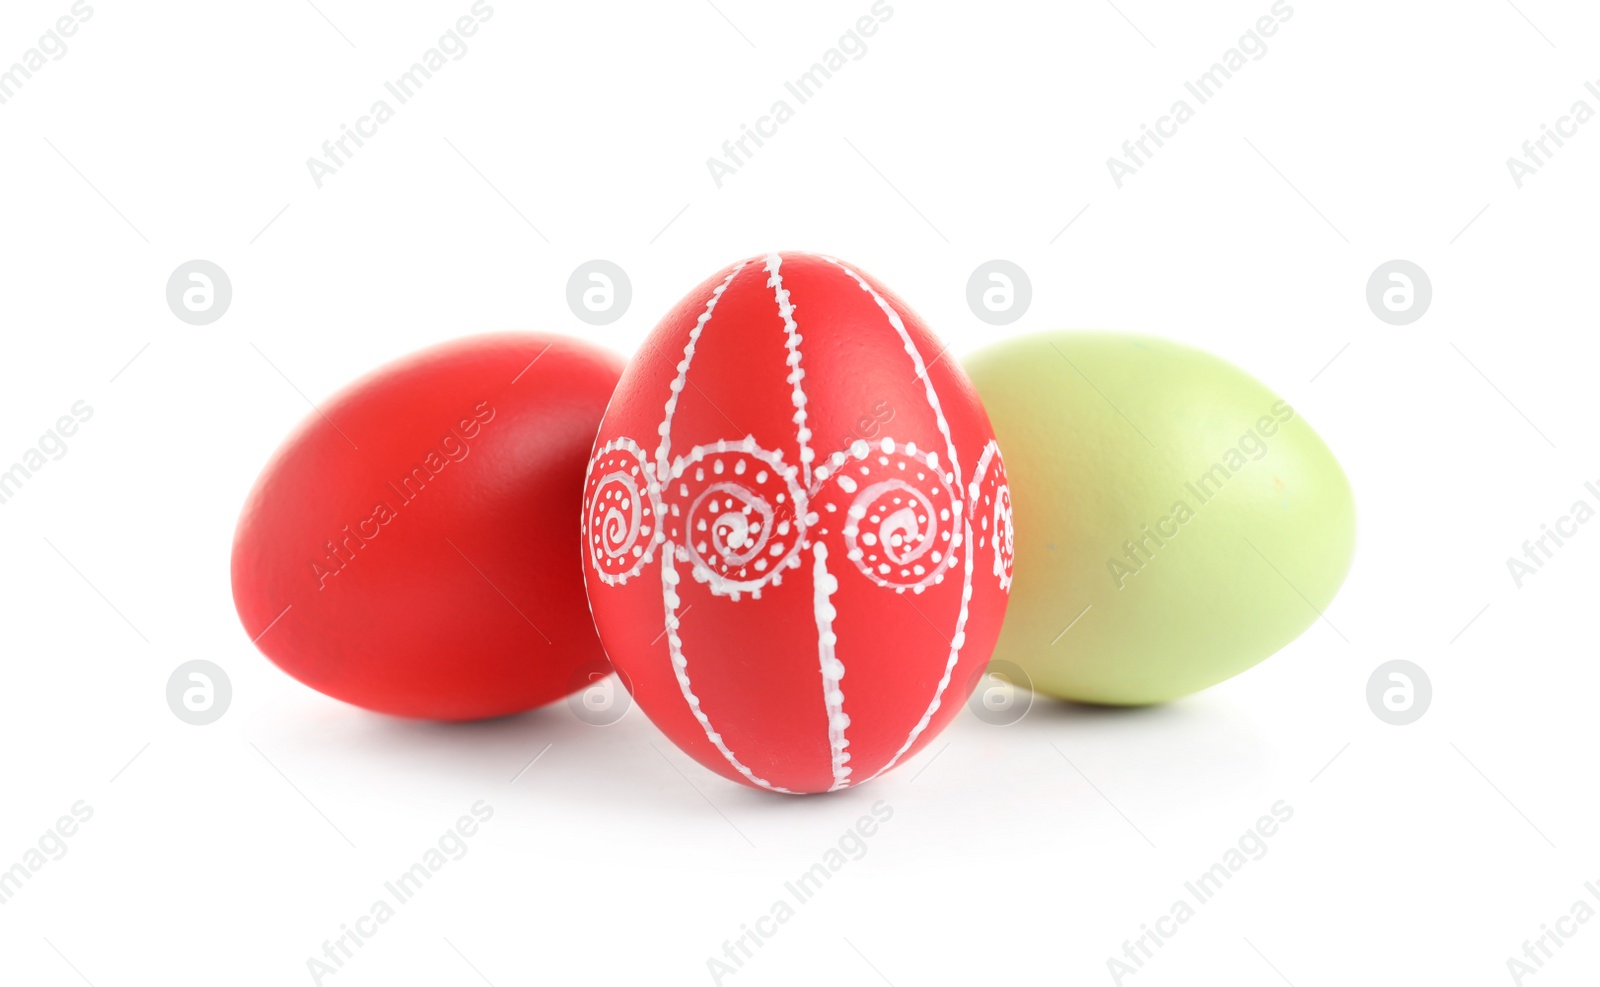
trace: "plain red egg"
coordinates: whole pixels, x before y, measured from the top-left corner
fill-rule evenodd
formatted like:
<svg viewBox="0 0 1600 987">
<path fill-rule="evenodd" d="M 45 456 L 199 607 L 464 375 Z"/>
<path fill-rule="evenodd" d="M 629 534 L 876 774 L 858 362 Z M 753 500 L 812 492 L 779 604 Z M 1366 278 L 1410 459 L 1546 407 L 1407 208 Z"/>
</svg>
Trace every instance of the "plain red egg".
<svg viewBox="0 0 1600 987">
<path fill-rule="evenodd" d="M 592 611 L 609 655 L 643 711 L 686 753 L 733 781 L 780 792 L 822 792 L 861 784 L 915 755 L 955 717 L 985 667 L 999 631 L 1010 584 L 1012 531 L 1004 468 L 986 415 L 964 372 L 907 306 L 878 282 L 832 258 L 786 252 L 752 258 L 712 276 L 666 316 L 625 371 L 599 433 L 584 489 L 585 569 Z"/>
<path fill-rule="evenodd" d="M 579 518 L 586 465 L 599 423 L 622 370 L 622 358 L 575 340 L 552 335 L 500 334 L 463 339 L 419 352 L 387 365 L 323 403 L 285 441 L 259 477 L 240 515 L 232 556 L 232 592 L 243 627 L 259 649 L 293 678 L 332 697 L 381 713 L 440 720 L 466 720 L 518 713 L 549 702 L 589 683 L 585 671 L 606 666 L 585 600 Z"/>
</svg>

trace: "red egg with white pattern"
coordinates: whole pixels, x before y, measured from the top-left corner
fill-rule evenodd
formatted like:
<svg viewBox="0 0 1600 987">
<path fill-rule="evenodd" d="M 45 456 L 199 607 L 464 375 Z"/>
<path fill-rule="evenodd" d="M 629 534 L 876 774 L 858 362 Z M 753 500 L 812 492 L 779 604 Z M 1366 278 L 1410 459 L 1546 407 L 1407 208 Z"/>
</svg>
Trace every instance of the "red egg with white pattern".
<svg viewBox="0 0 1600 987">
<path fill-rule="evenodd" d="M 711 277 L 664 317 L 625 371 L 599 431 L 584 490 L 583 539 L 590 606 L 603 644 L 643 711 L 688 755 L 733 781 L 786 794 L 834 791 L 869 781 L 915 755 L 958 714 L 998 637 L 1011 579 L 1012 529 L 1004 466 L 987 417 L 965 373 L 905 303 L 871 277 L 831 257 L 787 252 L 743 260 Z"/>
</svg>

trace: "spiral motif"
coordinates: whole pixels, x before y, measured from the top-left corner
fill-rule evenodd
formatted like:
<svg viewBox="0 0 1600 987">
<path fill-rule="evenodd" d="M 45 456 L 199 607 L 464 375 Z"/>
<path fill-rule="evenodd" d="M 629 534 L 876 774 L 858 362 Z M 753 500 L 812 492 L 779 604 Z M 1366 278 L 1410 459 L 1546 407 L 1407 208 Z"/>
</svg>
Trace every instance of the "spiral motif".
<svg viewBox="0 0 1600 987">
<path fill-rule="evenodd" d="M 586 482 L 584 505 L 584 537 L 592 567 L 603 582 L 609 585 L 620 585 L 637 574 L 653 555 L 654 545 L 661 540 L 659 496 L 655 487 L 654 471 L 637 444 L 623 437 L 606 443 L 591 461 Z"/>
<path fill-rule="evenodd" d="M 1011 495 L 1004 466 L 997 443 L 991 440 L 983 451 L 968 490 L 975 524 L 974 536 L 979 550 L 992 545 L 992 570 L 1002 590 L 1008 591 L 1012 582 L 1014 565 L 1014 534 Z"/>
<path fill-rule="evenodd" d="M 711 553 L 719 558 L 724 569 L 741 568 L 758 557 L 772 539 L 774 512 L 770 504 L 745 487 L 731 483 L 714 484 L 702 493 L 691 510 L 691 517 L 703 512 L 711 514 L 710 525 Z"/>
<path fill-rule="evenodd" d="M 932 452 L 919 451 L 914 444 L 899 444 L 888 438 L 876 443 L 856 441 L 848 451 L 836 453 L 816 471 L 818 490 L 812 501 L 824 525 L 840 523 L 848 556 L 862 573 L 877 584 L 901 592 L 919 593 L 942 580 L 958 559 L 962 536 L 963 505 L 954 495 L 956 481 Z"/>
<path fill-rule="evenodd" d="M 1014 531 L 1009 486 L 1002 484 L 998 489 L 994 502 L 992 539 L 995 551 L 993 572 L 999 580 L 1002 589 L 1008 590 L 1012 581 L 1014 562 Z"/>
<path fill-rule="evenodd" d="M 757 597 L 764 586 L 781 584 L 784 569 L 799 566 L 799 551 L 806 538 L 806 495 L 795 482 L 796 468 L 785 464 L 780 453 L 759 448 L 751 437 L 739 442 L 721 442 L 695 448 L 675 462 L 662 497 L 667 511 L 667 536 L 678 548 L 679 556 L 692 564 L 694 578 L 709 585 L 714 593 L 736 599 L 746 591 Z"/>
<path fill-rule="evenodd" d="M 637 483 L 632 477 L 618 470 L 600 477 L 598 506 L 606 510 L 601 530 L 602 536 L 598 543 L 609 559 L 624 558 L 640 538 L 642 514 Z M 624 511 L 632 511 L 628 516 L 624 517 Z"/>
</svg>

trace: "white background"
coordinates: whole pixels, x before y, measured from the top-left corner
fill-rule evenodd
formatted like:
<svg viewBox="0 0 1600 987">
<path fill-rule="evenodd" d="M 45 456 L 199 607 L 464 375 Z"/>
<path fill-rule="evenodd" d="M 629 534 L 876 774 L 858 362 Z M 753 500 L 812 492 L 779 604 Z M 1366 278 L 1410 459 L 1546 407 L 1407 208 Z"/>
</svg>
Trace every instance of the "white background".
<svg viewBox="0 0 1600 987">
<path fill-rule="evenodd" d="M 0 981 L 33 985 L 310 984 L 306 964 L 479 798 L 494 819 L 333 978 L 333 984 L 712 983 L 706 965 L 879 798 L 894 818 L 726 984 L 1113 983 L 1106 965 L 1279 799 L 1295 816 L 1128 984 L 1509 984 L 1506 961 L 1599 881 L 1594 591 L 1600 525 L 1588 526 L 1518 590 L 1504 564 L 1597 481 L 1594 299 L 1600 120 L 1588 125 L 1519 190 L 1504 163 L 1600 79 L 1600 11 L 1579 2 L 1293 3 L 1293 19 L 1119 190 L 1105 165 L 1270 8 L 1269 1 L 923 5 L 901 0 L 866 48 L 719 190 L 705 165 L 869 9 L 868 0 L 521 5 L 502 0 L 470 44 L 319 190 L 304 165 L 469 9 L 469 1 L 96 4 L 70 46 L 0 108 L 0 464 L 10 464 L 79 399 L 95 416 L 0 512 L 0 867 L 10 867 L 78 799 L 95 817 L 0 912 Z M 825 798 L 780 799 L 722 781 L 676 752 L 635 709 L 609 729 L 582 724 L 562 705 L 501 722 L 449 728 L 371 716 L 300 687 L 255 652 L 234 616 L 227 574 L 233 522 L 258 468 L 309 405 L 387 359 L 457 335 L 510 327 L 576 333 L 627 353 L 684 292 L 731 259 L 773 248 L 825 250 L 874 272 L 963 354 L 1005 334 L 1074 327 L 1129 329 L 1181 339 L 1232 359 L 1283 394 L 1340 456 L 1357 494 L 1361 538 L 1352 574 L 1323 622 L 1253 672 L 1166 708 L 1106 713 L 1041 701 L 1020 724 L 996 729 L 966 713 L 919 758 L 868 787 Z M 633 307 L 612 327 L 585 327 L 566 308 L 566 276 L 592 256 L 619 262 L 633 278 Z M 1005 330 L 983 325 L 965 306 L 966 277 L 993 256 L 1020 263 L 1033 277 L 1033 307 Z M 1367 275 L 1390 258 L 1415 260 L 1432 275 L 1433 307 L 1410 327 L 1384 325 L 1365 306 Z M 193 257 L 214 260 L 232 275 L 233 307 L 207 328 L 178 322 L 163 299 L 168 274 Z M 1386 726 L 1365 705 L 1367 676 L 1394 657 L 1417 661 L 1433 679 L 1434 705 L 1414 726 Z M 163 698 L 173 668 L 200 657 L 227 669 L 234 706 L 207 728 L 180 723 Z M 68 12 L 68 0 L 9 0 L 0 10 L 0 68 Z M 1579 929 L 1531 983 L 1591 984 L 1600 964 L 1600 920 Z"/>
</svg>

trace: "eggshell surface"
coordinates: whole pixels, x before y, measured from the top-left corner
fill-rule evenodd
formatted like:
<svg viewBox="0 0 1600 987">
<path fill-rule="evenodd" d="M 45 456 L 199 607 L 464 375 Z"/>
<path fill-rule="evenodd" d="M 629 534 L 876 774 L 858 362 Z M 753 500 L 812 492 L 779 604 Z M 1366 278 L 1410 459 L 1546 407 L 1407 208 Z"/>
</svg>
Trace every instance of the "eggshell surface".
<svg viewBox="0 0 1600 987">
<path fill-rule="evenodd" d="M 1010 512 L 1003 463 L 983 409 L 964 373 L 906 305 L 878 283 L 840 260 L 786 252 L 754 257 L 719 272 L 690 294 L 657 326 L 628 367 L 601 427 L 584 488 L 583 533 L 590 604 L 605 648 L 644 711 L 683 751 L 730 780 L 783 793 L 823 792 L 861 784 L 915 755 L 956 715 L 988 659 L 1004 611 L 1011 558 Z"/>
<path fill-rule="evenodd" d="M 500 334 L 468 338 L 421 351 L 384 367 L 321 404 L 282 445 L 251 491 L 237 526 L 232 559 L 233 596 L 244 629 L 261 651 L 293 677 L 328 695 L 377 712 L 439 720 L 467 720 L 517 713 L 552 701 L 588 683 L 580 669 L 606 666 L 586 605 L 578 518 L 589 449 L 623 363 L 620 356 L 553 334 Z"/>
<path fill-rule="evenodd" d="M 1086 332 L 1059 332 L 1017 338 L 976 352 L 963 361 L 984 399 L 1011 466 L 1016 555 L 1012 602 L 994 658 L 1019 665 L 1037 691 L 1072 700 L 1124 706 L 1157 703 L 1194 693 L 1240 673 L 1281 649 L 1320 619 L 1344 579 L 1355 550 L 1355 509 L 1350 485 L 1332 452 L 1288 401 L 1227 361 L 1187 346 L 1143 336 Z"/>
</svg>

